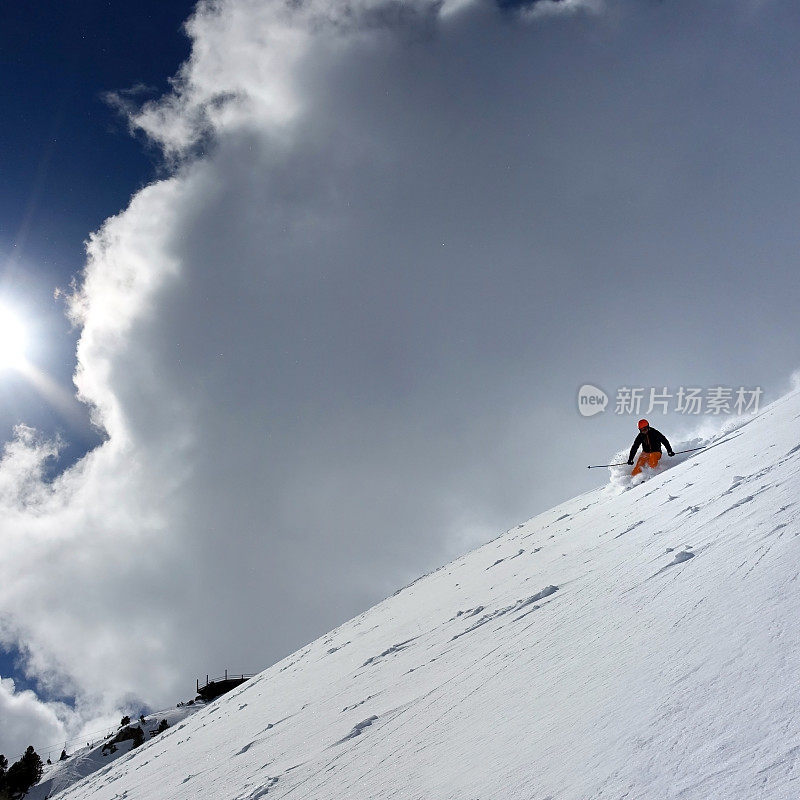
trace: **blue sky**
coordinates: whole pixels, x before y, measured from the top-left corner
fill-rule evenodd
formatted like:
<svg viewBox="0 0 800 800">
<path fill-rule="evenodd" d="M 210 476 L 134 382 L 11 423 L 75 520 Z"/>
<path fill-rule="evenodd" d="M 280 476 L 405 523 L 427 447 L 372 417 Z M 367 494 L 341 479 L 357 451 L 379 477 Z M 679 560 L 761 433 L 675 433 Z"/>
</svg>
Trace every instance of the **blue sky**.
<svg viewBox="0 0 800 800">
<path fill-rule="evenodd" d="M 110 215 L 121 210 L 138 187 L 152 178 L 159 162 L 157 154 L 130 135 L 125 121 L 102 99 L 105 92 L 143 85 L 153 93 L 164 92 L 168 78 L 189 53 L 189 41 L 180 28 L 193 6 L 190 2 L 144 2 L 136 7 L 119 3 L 69 0 L 63 3 L 38 2 L 10 4 L 4 11 L 0 37 L 3 65 L 0 99 L 4 112 L 0 135 L 2 182 L 0 195 L 0 290 L 34 311 L 48 345 L 39 355 L 50 374 L 68 386 L 74 366 L 74 340 L 63 317 L 63 306 L 51 300 L 55 287 L 65 287 L 84 264 L 84 240 Z M 3 386 L 0 429 L 5 440 L 11 424 L 22 419 L 45 430 L 65 425 L 23 382 Z"/>
<path fill-rule="evenodd" d="M 143 85 L 158 93 L 166 89 L 166 81 L 189 52 L 189 41 L 180 28 L 192 7 L 191 2 L 145 2 L 134 7 L 118 3 L 74 1 L 61 3 L 37 2 L 13 5 L 5 10 L 0 40 L 4 57 L 4 75 L 0 95 L 4 109 L 4 123 L 0 135 L 3 157 L 3 188 L 0 204 L 3 243 L 6 249 L 24 239 L 23 257 L 62 280 L 75 272 L 83 262 L 82 242 L 109 214 L 125 206 L 133 189 L 153 174 L 154 156 L 130 137 L 126 125 L 102 99 L 103 92 Z"/>
</svg>

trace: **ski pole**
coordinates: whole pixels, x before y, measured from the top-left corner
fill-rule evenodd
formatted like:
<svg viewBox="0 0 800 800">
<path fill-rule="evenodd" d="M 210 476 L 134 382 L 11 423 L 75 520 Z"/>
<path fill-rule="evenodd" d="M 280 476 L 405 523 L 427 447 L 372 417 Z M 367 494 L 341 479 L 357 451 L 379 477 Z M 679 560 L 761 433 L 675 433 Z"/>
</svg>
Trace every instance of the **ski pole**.
<svg viewBox="0 0 800 800">
<path fill-rule="evenodd" d="M 602 465 L 591 465 L 586 468 L 590 468 L 606 468 L 615 466 L 619 466 L 628 465 L 628 462 L 618 462 L 610 464 Z M 679 451 L 675 451 L 674 454 L 676 455 L 705 449 L 707 446 L 695 448 Z"/>
</svg>

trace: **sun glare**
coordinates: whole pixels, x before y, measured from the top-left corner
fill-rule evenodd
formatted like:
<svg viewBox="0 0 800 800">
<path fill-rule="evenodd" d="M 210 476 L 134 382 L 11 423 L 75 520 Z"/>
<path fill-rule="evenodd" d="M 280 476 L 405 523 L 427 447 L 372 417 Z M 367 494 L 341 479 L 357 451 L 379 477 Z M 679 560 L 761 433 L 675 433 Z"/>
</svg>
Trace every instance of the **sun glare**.
<svg viewBox="0 0 800 800">
<path fill-rule="evenodd" d="M 0 306 L 0 369 L 15 368 L 24 364 L 27 341 L 25 325 L 17 314 L 6 306 Z"/>
</svg>

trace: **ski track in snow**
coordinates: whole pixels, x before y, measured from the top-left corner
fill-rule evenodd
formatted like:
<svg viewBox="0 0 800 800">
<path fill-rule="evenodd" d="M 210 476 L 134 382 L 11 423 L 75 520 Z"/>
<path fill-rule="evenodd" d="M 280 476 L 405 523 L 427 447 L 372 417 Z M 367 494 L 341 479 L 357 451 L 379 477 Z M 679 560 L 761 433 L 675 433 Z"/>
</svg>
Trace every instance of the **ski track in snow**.
<svg viewBox="0 0 800 800">
<path fill-rule="evenodd" d="M 304 648 L 163 734 L 56 795 L 64 800 L 258 800 L 356 800 L 547 800 L 708 800 L 712 798 L 794 800 L 800 796 L 800 558 L 800 444 L 784 441 L 800 413 L 800 394 L 794 392 L 703 451 L 675 461 L 642 482 L 619 479 L 546 512 L 401 589 L 378 605 Z"/>
</svg>

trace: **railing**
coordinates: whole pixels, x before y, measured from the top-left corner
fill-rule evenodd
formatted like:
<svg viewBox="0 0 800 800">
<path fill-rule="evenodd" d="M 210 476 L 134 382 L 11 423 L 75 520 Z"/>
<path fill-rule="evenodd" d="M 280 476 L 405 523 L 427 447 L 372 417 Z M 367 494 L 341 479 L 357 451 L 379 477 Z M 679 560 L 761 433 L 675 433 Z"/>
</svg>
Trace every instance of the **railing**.
<svg viewBox="0 0 800 800">
<path fill-rule="evenodd" d="M 197 692 L 199 693 L 201 689 L 205 689 L 210 685 L 231 680 L 239 680 L 244 681 L 256 676 L 253 674 L 229 674 L 227 669 L 223 677 L 209 678 L 209 675 L 206 675 L 206 683 L 201 687 L 198 679 L 196 680 Z"/>
</svg>

